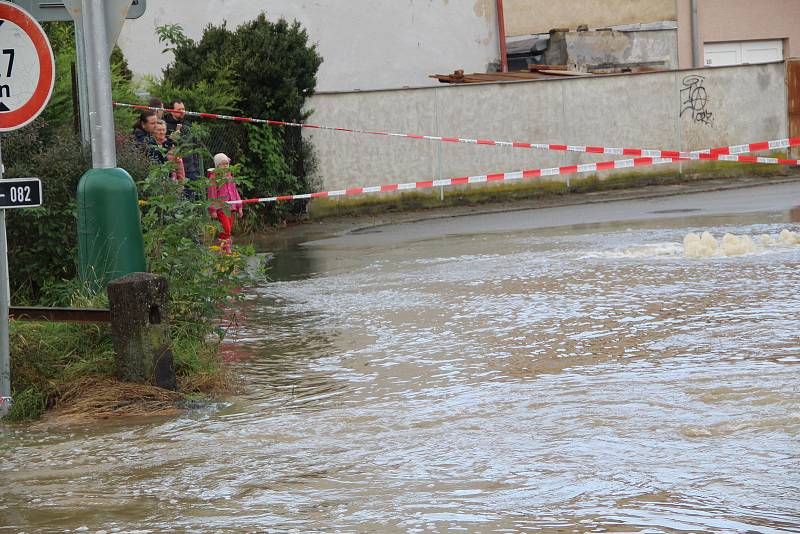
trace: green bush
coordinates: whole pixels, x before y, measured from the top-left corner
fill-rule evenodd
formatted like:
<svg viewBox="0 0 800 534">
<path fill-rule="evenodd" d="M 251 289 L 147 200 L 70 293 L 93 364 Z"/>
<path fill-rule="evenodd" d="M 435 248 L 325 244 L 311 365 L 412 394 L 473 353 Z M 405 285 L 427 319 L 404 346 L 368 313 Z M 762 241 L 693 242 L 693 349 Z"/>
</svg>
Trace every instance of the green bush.
<svg viewBox="0 0 800 534">
<path fill-rule="evenodd" d="M 214 331 L 228 301 L 240 294 L 238 290 L 251 281 L 245 266 L 245 257 L 253 252 L 248 248 L 238 248 L 231 254 L 220 254 L 213 243 L 213 237 L 219 230 L 217 224 L 209 219 L 207 212 L 209 202 L 204 200 L 190 201 L 183 196 L 183 185 L 172 181 L 168 176 L 174 164 L 170 162 L 162 166 L 153 166 L 147 178 L 138 183 L 142 208 L 142 221 L 149 272 L 165 276 L 169 282 L 171 306 L 170 318 L 174 340 L 202 340 Z M 207 180 L 201 179 L 192 184 L 198 190 L 207 186 Z"/>
<path fill-rule="evenodd" d="M 283 19 L 271 23 L 263 14 L 231 31 L 225 24 L 206 27 L 200 40 L 196 42 L 186 37 L 179 25 L 162 26 L 157 30 L 160 40 L 168 45 L 166 51 L 174 52 L 175 60 L 164 70 L 162 82 L 151 89 L 161 97 L 179 96 L 202 111 L 218 111 L 220 99 L 215 95 L 226 94 L 231 96 L 223 104 L 247 116 L 298 122 L 305 120 L 309 113 L 303 109 L 307 98 L 313 95 L 316 85 L 316 74 L 322 60 L 314 45 L 309 43 L 308 34 L 297 21 L 290 23 Z M 311 146 L 303 140 L 299 129 L 290 128 L 259 133 L 230 125 L 211 127 L 224 129 L 234 143 L 242 142 L 247 171 L 255 186 L 270 187 L 253 191 L 258 196 L 290 194 L 310 189 L 314 163 Z M 279 209 L 261 208 L 258 212 L 262 220 L 272 222 L 288 216 L 291 209 L 296 213 L 305 209 L 303 203 L 294 203 Z"/>
<path fill-rule="evenodd" d="M 90 155 L 78 137 L 69 130 L 55 130 L 41 119 L 24 128 L 3 136 L 3 157 L 7 177 L 38 177 L 42 180 L 44 197 L 42 208 L 7 211 L 8 224 L 7 228 L 11 290 L 13 303 L 34 302 L 44 305 L 63 305 L 63 300 L 71 291 L 62 291 L 62 286 L 75 278 L 77 253 L 76 192 L 79 179 L 91 166 Z M 135 179 L 141 179 L 146 175 L 149 164 L 141 151 L 131 142 L 121 142 L 118 152 L 118 164 L 130 172 Z"/>
<path fill-rule="evenodd" d="M 79 179 L 90 166 L 88 155 L 78 139 L 73 136 L 59 136 L 45 142 L 40 138 L 45 129 L 45 123 L 41 120 L 31 127 L 13 133 L 7 137 L 12 148 L 3 159 L 7 163 L 7 177 L 37 176 L 42 179 L 44 199 L 42 208 L 7 211 L 7 231 L 12 302 L 42 301 L 44 288 L 54 286 L 62 280 L 72 279 L 75 275 L 76 240 L 75 193 Z M 30 151 L 14 145 L 28 139 L 33 140 Z"/>
<path fill-rule="evenodd" d="M 256 125 L 248 125 L 246 130 L 249 150 L 242 159 L 242 165 L 247 181 L 241 189 L 243 198 L 263 196 L 265 192 L 272 192 L 279 191 L 281 195 L 305 193 L 303 182 L 290 172 L 289 165 L 284 157 L 284 140 L 275 130 Z M 282 219 L 288 217 L 290 205 L 285 203 L 275 205 L 253 204 L 248 206 L 246 216 L 247 221 L 263 220 L 276 215 Z"/>
<path fill-rule="evenodd" d="M 202 82 L 217 79 L 219 68 L 228 68 L 236 77 L 241 111 L 251 116 L 264 116 L 284 120 L 296 120 L 305 118 L 303 107 L 307 98 L 313 95 L 316 85 L 316 73 L 322 61 L 314 45 L 309 45 L 307 33 L 296 20 L 290 25 L 284 18 L 272 24 L 263 13 L 254 20 L 241 25 L 234 31 L 228 30 L 225 23 L 219 26 L 207 25 L 200 41 L 196 42 L 183 36 L 179 26 L 162 27 L 158 33 L 162 40 L 174 45 L 175 61 L 164 70 L 164 81 L 185 88 L 195 87 Z"/>
</svg>

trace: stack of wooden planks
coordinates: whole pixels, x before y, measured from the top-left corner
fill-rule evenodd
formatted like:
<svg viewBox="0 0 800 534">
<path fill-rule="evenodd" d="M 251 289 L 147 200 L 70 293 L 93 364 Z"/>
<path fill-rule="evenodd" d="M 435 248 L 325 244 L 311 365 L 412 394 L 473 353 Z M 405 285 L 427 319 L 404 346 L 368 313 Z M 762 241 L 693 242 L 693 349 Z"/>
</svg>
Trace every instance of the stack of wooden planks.
<svg viewBox="0 0 800 534">
<path fill-rule="evenodd" d="M 460 84 L 461 83 L 475 83 L 505 81 L 510 81 L 533 80 L 564 77 L 567 76 L 586 76 L 590 74 L 568 70 L 566 66 L 560 65 L 531 65 L 528 71 L 479 73 L 465 74 L 463 70 L 457 70 L 450 74 L 445 75 L 439 74 L 431 75 L 430 77 L 438 80 L 442 83 Z"/>
</svg>

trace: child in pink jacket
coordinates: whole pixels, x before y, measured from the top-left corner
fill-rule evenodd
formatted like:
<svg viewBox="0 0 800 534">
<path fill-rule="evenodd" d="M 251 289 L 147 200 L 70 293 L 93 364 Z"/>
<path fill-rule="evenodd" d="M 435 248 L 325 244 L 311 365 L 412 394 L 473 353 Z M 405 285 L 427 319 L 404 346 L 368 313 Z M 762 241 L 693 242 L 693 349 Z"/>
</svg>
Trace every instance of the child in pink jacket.
<svg viewBox="0 0 800 534">
<path fill-rule="evenodd" d="M 215 168 L 207 170 L 210 183 L 208 189 L 208 198 L 212 203 L 209 209 L 212 218 L 217 219 L 223 228 L 218 234 L 219 246 L 226 254 L 231 252 L 231 232 L 236 212 L 241 217 L 243 213 L 242 204 L 228 205 L 227 201 L 237 201 L 241 199 L 231 172 L 226 170 L 230 165 L 230 160 L 223 152 L 215 155 L 213 159 Z"/>
</svg>

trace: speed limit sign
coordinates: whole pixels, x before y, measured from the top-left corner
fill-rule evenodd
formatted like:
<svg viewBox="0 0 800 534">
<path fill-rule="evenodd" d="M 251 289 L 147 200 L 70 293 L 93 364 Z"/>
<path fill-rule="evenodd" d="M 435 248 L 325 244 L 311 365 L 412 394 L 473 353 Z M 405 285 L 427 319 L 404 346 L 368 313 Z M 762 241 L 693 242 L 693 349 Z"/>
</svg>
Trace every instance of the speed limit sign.
<svg viewBox="0 0 800 534">
<path fill-rule="evenodd" d="M 37 21 L 21 8 L 9 2 L 0 1 L 0 132 L 14 130 L 24 126 L 32 121 L 43 111 L 51 96 L 54 84 L 55 67 L 52 49 L 45 33 Z"/>
<path fill-rule="evenodd" d="M 52 49 L 45 33 L 37 21 L 21 8 L 9 2 L 0 1 L 0 133 L 18 129 L 30 123 L 43 111 L 53 93 L 55 67 Z M 0 156 L 0 419 L 4 416 L 11 404 L 9 333 L 9 282 L 5 209 L 38 206 L 42 203 L 41 182 L 37 179 L 23 179 L 3 180 L 4 167 Z"/>
</svg>

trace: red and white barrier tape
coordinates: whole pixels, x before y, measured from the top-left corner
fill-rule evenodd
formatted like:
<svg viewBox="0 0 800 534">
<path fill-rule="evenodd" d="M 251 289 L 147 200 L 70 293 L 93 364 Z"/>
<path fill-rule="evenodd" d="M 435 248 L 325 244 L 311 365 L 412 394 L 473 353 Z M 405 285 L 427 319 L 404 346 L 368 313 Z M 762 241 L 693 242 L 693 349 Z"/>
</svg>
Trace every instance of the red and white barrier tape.
<svg viewBox="0 0 800 534">
<path fill-rule="evenodd" d="M 800 137 L 715 148 L 692 152 L 631 148 L 621 148 L 575 145 L 546 144 L 451 137 L 394 133 L 289 122 L 186 111 L 185 114 L 189 116 L 286 127 L 291 127 L 400 138 L 467 144 L 528 149 L 616 155 L 637 157 L 701 159 L 695 156 L 702 154 L 735 155 L 800 146 Z M 114 103 L 115 106 L 137 109 L 170 112 L 180 111 L 169 109 L 121 103 Z M 796 160 L 771 160 L 775 158 L 765 158 L 772 161 L 747 161 L 753 163 L 796 165 Z M 725 161 L 742 161 L 738 159 L 719 158 Z"/>
<path fill-rule="evenodd" d="M 296 200 L 345 196 L 394 191 L 401 191 L 446 186 L 516 180 L 549 176 L 562 175 L 665 164 L 687 158 L 657 158 L 644 157 L 585 164 L 502 173 L 436 180 L 391 184 L 367 187 L 361 187 L 330 191 L 313 193 L 249 199 L 227 202 L 232 205 L 281 202 Z"/>
<path fill-rule="evenodd" d="M 518 179 L 602 171 L 663 164 L 679 161 L 698 160 L 736 161 L 746 163 L 756 163 L 798 165 L 800 160 L 721 154 L 701 153 L 703 154 L 692 154 L 688 157 L 670 157 L 662 158 L 644 157 L 548 168 L 456 178 L 413 182 L 366 187 L 359 187 L 333 191 L 271 197 L 266 197 L 227 202 L 232 205 L 262 203 L 345 196 L 383 192 L 408 190 L 425 188 L 488 182 L 517 180 Z"/>
</svg>

